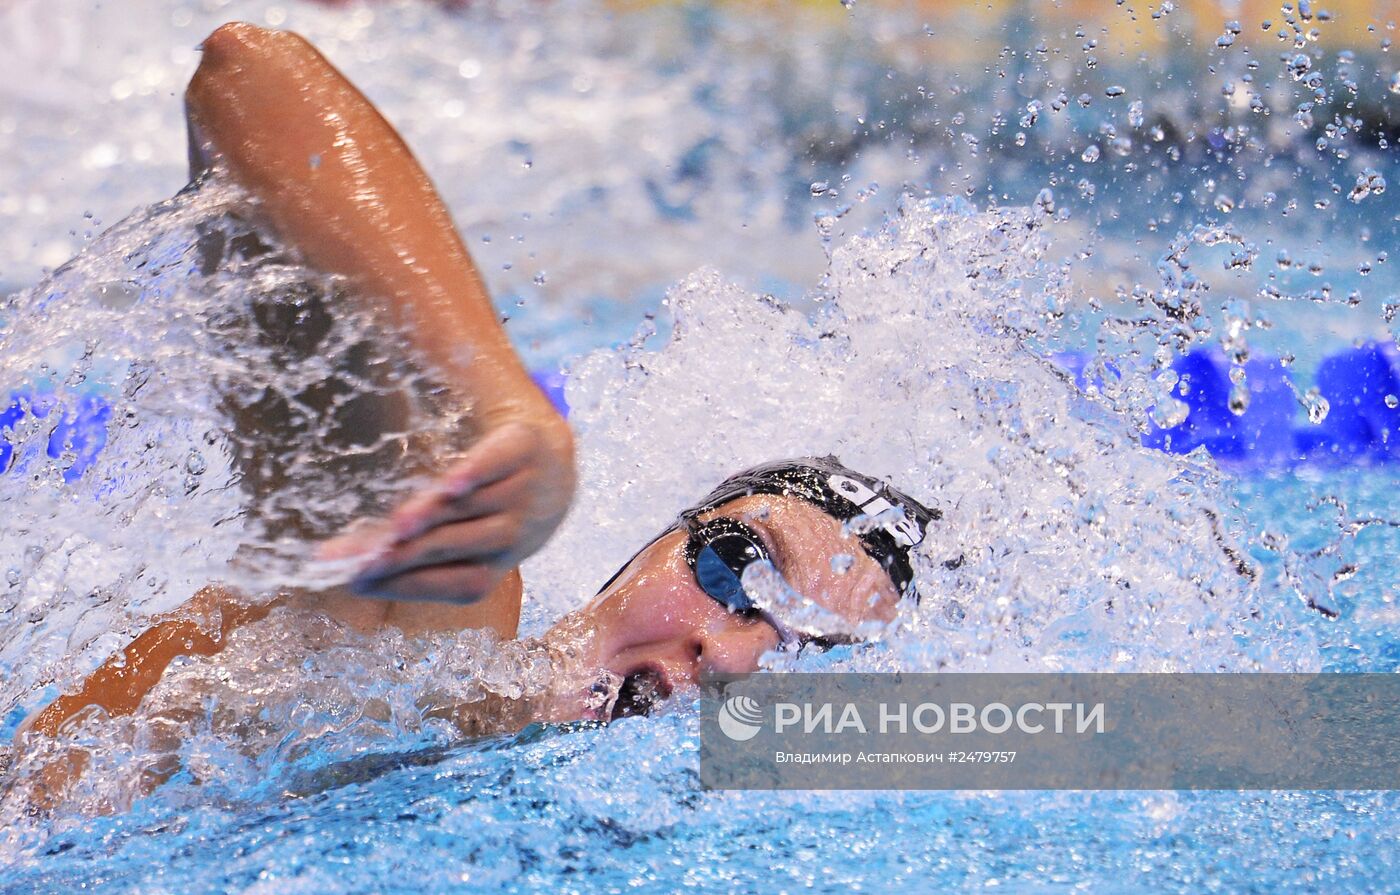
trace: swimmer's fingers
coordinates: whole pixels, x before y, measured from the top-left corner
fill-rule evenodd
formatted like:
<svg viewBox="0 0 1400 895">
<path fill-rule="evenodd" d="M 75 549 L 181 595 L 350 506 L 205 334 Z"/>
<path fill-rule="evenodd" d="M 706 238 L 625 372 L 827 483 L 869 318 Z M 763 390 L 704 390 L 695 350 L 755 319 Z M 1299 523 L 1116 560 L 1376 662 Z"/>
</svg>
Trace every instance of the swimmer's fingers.
<svg viewBox="0 0 1400 895">
<path fill-rule="evenodd" d="M 361 594 L 396 599 L 435 599 L 461 603 L 481 599 L 510 569 L 542 546 L 562 521 L 571 500 L 575 484 L 572 437 L 564 420 L 552 413 L 495 425 L 433 484 L 404 503 L 387 519 L 360 532 L 347 533 L 322 546 L 321 559 L 362 557 L 366 564 L 350 585 Z"/>
<path fill-rule="evenodd" d="M 457 472 L 456 467 L 436 483 L 407 500 L 387 519 L 361 520 L 344 533 L 323 543 L 316 552 L 319 559 L 332 561 L 361 557 L 367 561 L 384 556 L 398 545 L 410 542 L 439 527 L 504 513 L 518 504 L 526 484 L 519 474 L 485 484 L 461 497 L 453 497 L 450 483 Z"/>
<path fill-rule="evenodd" d="M 395 543 L 405 543 L 421 537 L 443 526 L 510 513 L 518 506 L 527 484 L 523 474 L 518 474 L 483 487 L 460 499 L 445 498 L 435 490 L 415 496 L 398 509 L 383 527 L 392 534 Z"/>
<path fill-rule="evenodd" d="M 499 515 L 441 526 L 420 537 L 394 547 L 359 573 L 351 584 L 352 589 L 362 594 L 394 599 L 442 600 L 456 602 L 473 602 L 486 596 L 514 564 L 510 557 L 520 535 L 518 523 L 510 517 Z"/>
<path fill-rule="evenodd" d="M 492 487 L 509 479 L 537 461 L 542 445 L 539 435 L 529 425 L 511 422 L 492 430 L 476 443 L 466 455 L 451 466 L 432 487 L 403 504 L 389 518 L 399 539 L 413 538 L 444 522 L 497 512 L 503 501 L 511 500 L 511 488 Z"/>
</svg>

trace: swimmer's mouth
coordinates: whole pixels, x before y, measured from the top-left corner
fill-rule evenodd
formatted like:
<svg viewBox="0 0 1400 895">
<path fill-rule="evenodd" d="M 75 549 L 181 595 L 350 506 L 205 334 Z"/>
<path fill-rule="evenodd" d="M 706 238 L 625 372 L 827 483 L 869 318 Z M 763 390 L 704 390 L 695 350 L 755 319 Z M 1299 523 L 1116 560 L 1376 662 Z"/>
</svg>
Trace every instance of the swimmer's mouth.
<svg viewBox="0 0 1400 895">
<path fill-rule="evenodd" d="M 628 717 L 646 715 L 655 707 L 671 695 L 672 689 L 663 672 L 655 666 L 644 666 L 626 675 L 615 700 L 610 715 L 610 721 Z"/>
</svg>

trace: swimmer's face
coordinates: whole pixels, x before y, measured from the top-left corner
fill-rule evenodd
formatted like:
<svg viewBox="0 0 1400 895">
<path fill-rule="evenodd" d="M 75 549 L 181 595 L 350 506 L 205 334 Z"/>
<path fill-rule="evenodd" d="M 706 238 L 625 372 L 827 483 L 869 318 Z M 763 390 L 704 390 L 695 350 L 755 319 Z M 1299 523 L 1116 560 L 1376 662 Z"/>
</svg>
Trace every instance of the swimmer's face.
<svg viewBox="0 0 1400 895">
<path fill-rule="evenodd" d="M 597 663 L 626 680 L 613 717 L 643 711 L 651 701 L 696 683 L 704 673 L 743 673 L 757 670 L 761 656 L 781 645 L 780 631 L 762 618 L 733 613 L 701 588 L 685 556 L 687 530 L 670 532 L 639 553 L 580 615 L 593 629 Z M 757 495 L 737 499 L 697 517 L 702 524 L 723 516 L 743 523 L 759 536 L 775 567 L 796 591 L 853 624 L 871 620 L 888 621 L 894 617 L 899 594 L 881 566 L 865 552 L 856 538 L 844 536 L 840 522 L 803 500 L 788 497 Z"/>
</svg>

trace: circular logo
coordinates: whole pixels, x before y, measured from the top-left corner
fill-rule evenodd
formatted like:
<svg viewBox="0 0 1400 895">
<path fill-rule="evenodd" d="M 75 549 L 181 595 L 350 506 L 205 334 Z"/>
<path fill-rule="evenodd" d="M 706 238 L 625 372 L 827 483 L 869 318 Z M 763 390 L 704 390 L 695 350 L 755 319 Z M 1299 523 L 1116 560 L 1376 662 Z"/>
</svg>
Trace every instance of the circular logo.
<svg viewBox="0 0 1400 895">
<path fill-rule="evenodd" d="M 763 712 L 758 703 L 748 696 L 735 696 L 726 700 L 721 706 L 718 713 L 718 721 L 721 731 L 732 740 L 742 742 L 752 739 L 762 730 Z"/>
</svg>

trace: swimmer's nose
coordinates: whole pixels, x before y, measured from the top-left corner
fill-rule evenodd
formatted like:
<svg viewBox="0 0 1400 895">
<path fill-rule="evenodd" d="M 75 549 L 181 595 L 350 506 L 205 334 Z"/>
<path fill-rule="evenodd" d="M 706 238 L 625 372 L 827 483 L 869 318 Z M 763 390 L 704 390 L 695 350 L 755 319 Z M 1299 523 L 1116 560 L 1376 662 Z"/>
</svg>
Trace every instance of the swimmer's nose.
<svg viewBox="0 0 1400 895">
<path fill-rule="evenodd" d="M 626 665 L 649 659 L 663 661 L 669 669 L 687 668 L 689 683 L 706 673 L 745 673 L 756 669 L 758 657 L 778 645 L 778 633 L 766 624 L 732 615 L 696 589 L 695 593 L 667 593 L 664 598 L 639 596 L 602 607 L 596 620 L 610 657 Z M 626 674 L 631 667 L 611 669 Z"/>
</svg>

